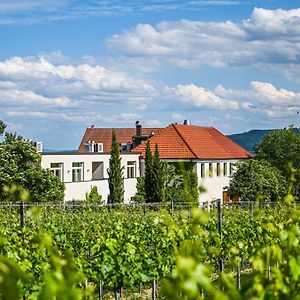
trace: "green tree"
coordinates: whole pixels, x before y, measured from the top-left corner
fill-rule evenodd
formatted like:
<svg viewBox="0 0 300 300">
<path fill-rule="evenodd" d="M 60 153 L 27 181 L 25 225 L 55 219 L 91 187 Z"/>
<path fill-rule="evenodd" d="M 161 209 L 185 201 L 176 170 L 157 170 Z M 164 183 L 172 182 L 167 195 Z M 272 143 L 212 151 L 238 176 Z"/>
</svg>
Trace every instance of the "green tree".
<svg viewBox="0 0 300 300">
<path fill-rule="evenodd" d="M 86 201 L 90 203 L 101 203 L 102 197 L 102 195 L 98 193 L 98 191 L 97 186 L 93 186 L 91 189 L 90 193 L 86 193 Z"/>
<path fill-rule="evenodd" d="M 165 184 L 166 176 L 164 175 L 164 171 L 165 169 L 163 165 L 163 161 L 161 161 L 159 151 L 158 145 L 156 142 L 153 164 L 153 202 L 164 202 L 165 200 Z"/>
<path fill-rule="evenodd" d="M 131 200 L 138 203 L 145 203 L 146 201 L 145 184 L 145 177 L 143 176 L 137 178 L 137 182 L 136 187 L 137 191 L 135 195 L 133 196 Z"/>
<path fill-rule="evenodd" d="M 295 176 L 294 185 L 293 195 L 300 197 L 300 132 L 291 126 L 289 128 L 285 128 L 277 131 L 273 131 L 264 137 L 256 150 L 256 159 L 260 160 L 264 160 L 268 161 L 271 165 L 279 169 L 287 181 L 291 176 Z"/>
<path fill-rule="evenodd" d="M 64 196 L 64 184 L 48 170 L 43 170 L 40 165 L 41 159 L 40 155 L 33 146 L 31 142 L 24 140 L 22 137 L 15 134 L 5 132 L 5 137 L 4 141 L 0 143 L 0 201 L 6 201 L 8 197 L 4 190 L 5 185 L 6 186 L 18 185 L 21 189 L 28 189 L 30 196 L 30 201 L 37 202 L 62 201 Z M 0 122 L 0 127 L 5 129 L 5 124 Z"/>
<path fill-rule="evenodd" d="M 233 174 L 228 191 L 230 196 L 237 195 L 240 197 L 242 201 L 255 201 L 259 200 L 268 201 L 274 201 L 279 199 L 285 195 L 286 191 L 286 182 L 284 178 L 281 174 L 279 170 L 271 165 L 266 161 L 260 161 L 253 159 L 242 162 L 236 165 L 237 169 L 235 173 Z"/>
<path fill-rule="evenodd" d="M 145 186 L 146 202 L 150 203 L 154 202 L 154 174 L 153 165 L 154 167 L 153 157 L 151 149 L 149 140 L 148 139 L 146 146 L 145 165 Z"/>
<path fill-rule="evenodd" d="M 121 166 L 120 148 L 118 143 L 117 140 L 115 131 L 113 130 L 112 134 L 111 157 L 110 157 L 108 173 L 109 177 L 108 181 L 109 185 L 109 188 L 108 203 L 123 203 L 124 201 L 124 191 L 123 186 L 124 184 L 123 169 Z"/>
</svg>

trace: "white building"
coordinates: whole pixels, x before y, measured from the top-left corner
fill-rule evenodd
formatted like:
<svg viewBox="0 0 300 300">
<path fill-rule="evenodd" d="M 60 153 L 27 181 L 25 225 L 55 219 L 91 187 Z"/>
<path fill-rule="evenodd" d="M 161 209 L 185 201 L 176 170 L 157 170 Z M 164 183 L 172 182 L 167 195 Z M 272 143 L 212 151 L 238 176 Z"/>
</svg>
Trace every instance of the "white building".
<svg viewBox="0 0 300 300">
<path fill-rule="evenodd" d="M 249 152 L 212 127 L 172 124 L 165 128 L 152 128 L 142 129 L 141 125 L 137 120 L 135 128 L 116 128 L 115 132 L 122 151 L 121 156 L 124 169 L 124 196 L 125 202 L 129 202 L 131 197 L 135 195 L 137 178 L 144 174 L 145 142 L 148 138 L 153 152 L 157 142 L 161 158 L 171 163 L 183 162 L 198 175 L 198 184 L 206 190 L 200 194 L 199 202 L 211 201 L 215 199 L 221 199 L 225 202 L 228 198 L 226 191 L 236 162 L 253 157 Z M 109 193 L 107 171 L 109 164 L 112 128 L 96 128 L 92 127 L 87 129 L 76 153 L 42 153 L 42 167 L 51 169 L 53 173 L 60 177 L 65 184 L 65 200 L 83 200 L 93 186 L 97 187 L 105 202 Z"/>
<path fill-rule="evenodd" d="M 53 152 L 55 153 L 42 153 L 42 168 L 49 169 L 65 183 L 65 201 L 76 200 L 81 200 L 85 199 L 86 193 L 90 192 L 90 191 L 93 186 L 97 186 L 99 192 L 102 196 L 102 198 L 105 202 L 109 193 L 108 180 L 108 175 L 107 171 L 109 167 L 109 163 L 110 153 L 59 153 Z M 139 168 L 139 155 L 132 153 L 121 154 L 121 162 L 124 172 L 124 197 L 125 201 L 129 201 L 131 197 L 135 195 L 136 191 L 136 183 L 137 179 L 140 175 Z"/>
</svg>

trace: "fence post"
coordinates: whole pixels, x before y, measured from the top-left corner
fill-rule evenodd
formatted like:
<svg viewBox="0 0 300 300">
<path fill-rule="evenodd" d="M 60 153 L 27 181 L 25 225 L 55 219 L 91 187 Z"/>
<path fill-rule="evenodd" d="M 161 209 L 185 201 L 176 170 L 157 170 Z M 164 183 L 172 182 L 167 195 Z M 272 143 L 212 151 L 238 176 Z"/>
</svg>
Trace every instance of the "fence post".
<svg viewBox="0 0 300 300">
<path fill-rule="evenodd" d="M 152 300 L 156 300 L 156 288 L 157 290 L 156 285 L 156 280 L 153 280 L 152 285 Z"/>
<path fill-rule="evenodd" d="M 218 199 L 217 205 L 218 217 L 218 224 L 217 224 L 219 236 L 220 238 L 220 246 L 221 248 L 222 238 L 222 212 L 221 199 Z M 223 272 L 224 270 L 224 264 L 222 258 L 220 258 L 219 264 L 219 268 L 220 272 Z M 222 256 L 222 251 L 221 254 Z"/>
<path fill-rule="evenodd" d="M 120 292 L 119 294 L 120 290 L 119 288 L 115 288 L 114 290 L 115 300 L 120 300 Z"/>
<path fill-rule="evenodd" d="M 173 217 L 174 204 L 173 199 L 171 202 L 171 214 Z"/>
<path fill-rule="evenodd" d="M 237 286 L 240 291 L 241 288 L 241 269 L 240 260 L 238 260 L 237 269 Z"/>
<path fill-rule="evenodd" d="M 25 205 L 23 201 L 21 202 L 20 203 L 20 226 L 22 229 L 25 225 Z"/>
<path fill-rule="evenodd" d="M 103 300 L 104 294 L 104 285 L 103 281 L 100 281 L 99 284 L 99 299 L 102 300 Z"/>
</svg>

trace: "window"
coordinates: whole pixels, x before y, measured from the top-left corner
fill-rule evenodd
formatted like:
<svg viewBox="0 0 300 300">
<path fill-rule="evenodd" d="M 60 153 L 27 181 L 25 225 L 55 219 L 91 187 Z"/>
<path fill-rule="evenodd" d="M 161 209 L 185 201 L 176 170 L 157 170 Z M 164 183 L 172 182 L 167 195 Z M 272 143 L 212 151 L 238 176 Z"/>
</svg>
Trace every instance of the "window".
<svg viewBox="0 0 300 300">
<path fill-rule="evenodd" d="M 92 180 L 100 180 L 104 178 L 104 173 L 103 175 L 104 170 L 104 166 L 103 162 L 92 162 Z"/>
<path fill-rule="evenodd" d="M 229 174 L 232 175 L 233 173 L 234 166 L 233 163 L 230 163 L 229 166 Z"/>
<path fill-rule="evenodd" d="M 63 181 L 63 163 L 51 163 L 50 165 L 50 169 L 52 173 L 56 176 L 60 178 L 61 181 Z"/>
<path fill-rule="evenodd" d="M 128 161 L 127 164 L 127 178 L 134 178 L 135 176 L 135 168 L 136 162 L 134 161 Z"/>
<path fill-rule="evenodd" d="M 201 178 L 204 178 L 205 176 L 205 164 L 203 163 L 201 163 L 200 168 L 200 174 Z"/>
<path fill-rule="evenodd" d="M 220 167 L 220 163 L 217 163 L 216 171 L 216 175 L 219 177 L 221 172 Z"/>
<path fill-rule="evenodd" d="M 83 181 L 83 163 L 81 162 L 73 162 L 72 165 L 72 181 L 75 182 Z"/>
<path fill-rule="evenodd" d="M 89 142 L 85 144 L 85 151 L 92 153 L 103 152 L 103 143 L 93 143 Z"/>
<path fill-rule="evenodd" d="M 212 177 L 213 175 L 213 164 L 211 163 L 209 163 L 209 177 Z"/>
<path fill-rule="evenodd" d="M 227 176 L 228 172 L 227 167 L 227 163 L 223 163 L 223 175 L 226 176 Z"/>
</svg>

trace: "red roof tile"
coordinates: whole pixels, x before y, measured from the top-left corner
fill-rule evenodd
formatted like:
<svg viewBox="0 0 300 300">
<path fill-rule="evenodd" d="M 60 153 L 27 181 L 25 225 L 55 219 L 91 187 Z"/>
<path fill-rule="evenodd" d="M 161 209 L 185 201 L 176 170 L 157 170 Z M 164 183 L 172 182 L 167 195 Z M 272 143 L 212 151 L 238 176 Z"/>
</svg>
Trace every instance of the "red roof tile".
<svg viewBox="0 0 300 300">
<path fill-rule="evenodd" d="M 84 152 L 84 144 L 89 141 L 93 141 L 96 143 L 103 143 L 103 148 L 104 146 L 103 152 L 111 152 L 112 132 L 113 128 L 87 128 L 78 149 L 79 152 Z M 136 128 L 114 128 L 116 134 L 117 140 L 120 144 L 132 143 L 132 138 L 136 133 Z M 163 129 L 159 128 L 143 128 L 142 131 L 143 135 L 148 135 L 152 132 L 156 133 Z"/>
<path fill-rule="evenodd" d="M 194 158 L 199 159 L 231 159 L 248 158 L 253 156 L 250 153 L 227 137 L 214 128 L 212 127 L 205 127 L 189 125 L 185 125 L 171 124 L 150 139 L 150 144 L 152 151 L 154 151 L 156 142 L 158 144 L 161 158 L 168 159 L 190 159 Z M 146 144 L 145 143 L 132 150 L 132 152 L 140 152 L 144 157 Z"/>
</svg>

